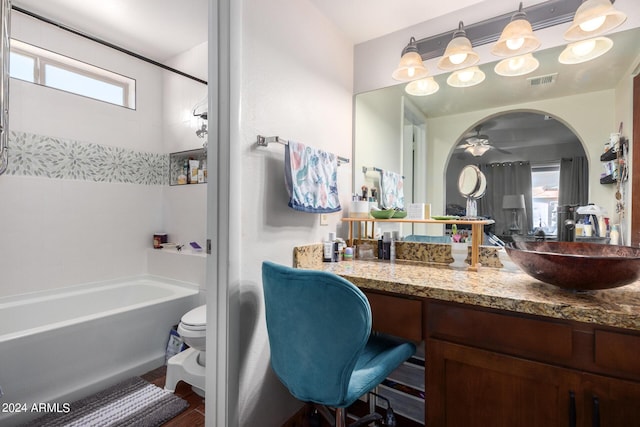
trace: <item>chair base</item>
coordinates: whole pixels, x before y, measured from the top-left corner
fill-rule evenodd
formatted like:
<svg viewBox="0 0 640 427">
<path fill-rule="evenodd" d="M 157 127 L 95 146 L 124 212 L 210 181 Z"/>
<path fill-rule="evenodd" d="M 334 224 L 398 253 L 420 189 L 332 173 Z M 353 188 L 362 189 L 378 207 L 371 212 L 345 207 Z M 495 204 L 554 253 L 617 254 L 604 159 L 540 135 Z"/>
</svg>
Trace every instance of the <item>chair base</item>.
<svg viewBox="0 0 640 427">
<path fill-rule="evenodd" d="M 314 408 L 318 411 L 331 427 L 347 427 L 346 418 L 347 413 L 346 408 L 335 408 L 335 417 L 326 406 L 318 404 L 314 404 Z M 354 421 L 349 427 L 357 427 L 364 426 L 383 419 L 382 415 L 375 412 L 372 412 Z"/>
</svg>

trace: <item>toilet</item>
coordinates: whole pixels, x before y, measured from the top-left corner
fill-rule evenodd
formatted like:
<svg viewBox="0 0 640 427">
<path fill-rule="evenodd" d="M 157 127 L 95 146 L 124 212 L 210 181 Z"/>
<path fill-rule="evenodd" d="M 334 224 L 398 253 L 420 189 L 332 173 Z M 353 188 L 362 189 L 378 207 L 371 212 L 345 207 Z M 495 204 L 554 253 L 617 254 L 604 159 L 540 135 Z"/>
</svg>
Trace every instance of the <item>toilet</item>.
<svg viewBox="0 0 640 427">
<path fill-rule="evenodd" d="M 175 392 L 175 387 L 179 381 L 183 381 L 191 385 L 194 392 L 203 397 L 205 396 L 206 322 L 206 305 L 202 305 L 191 310 L 183 315 L 177 329 L 178 333 L 189 347 L 185 350 L 170 358 L 167 363 L 167 370 L 165 386 L 165 390 Z"/>
</svg>

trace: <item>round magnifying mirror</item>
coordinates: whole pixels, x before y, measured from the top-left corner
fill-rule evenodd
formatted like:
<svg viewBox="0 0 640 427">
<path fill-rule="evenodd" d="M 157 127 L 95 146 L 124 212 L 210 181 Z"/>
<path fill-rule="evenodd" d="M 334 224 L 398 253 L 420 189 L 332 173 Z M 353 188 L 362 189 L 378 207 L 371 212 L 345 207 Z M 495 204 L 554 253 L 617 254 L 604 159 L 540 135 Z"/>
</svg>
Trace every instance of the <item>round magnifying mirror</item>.
<svg viewBox="0 0 640 427">
<path fill-rule="evenodd" d="M 459 176 L 458 184 L 458 188 L 461 194 L 465 197 L 471 197 L 474 193 L 478 191 L 480 183 L 480 175 L 481 171 L 474 165 L 466 165 L 462 170 Z"/>
<path fill-rule="evenodd" d="M 482 171 L 478 170 L 479 176 L 479 181 L 478 188 L 470 197 L 475 198 L 473 199 L 478 199 L 482 198 L 485 194 L 487 186 L 486 176 L 485 175 Z"/>
</svg>

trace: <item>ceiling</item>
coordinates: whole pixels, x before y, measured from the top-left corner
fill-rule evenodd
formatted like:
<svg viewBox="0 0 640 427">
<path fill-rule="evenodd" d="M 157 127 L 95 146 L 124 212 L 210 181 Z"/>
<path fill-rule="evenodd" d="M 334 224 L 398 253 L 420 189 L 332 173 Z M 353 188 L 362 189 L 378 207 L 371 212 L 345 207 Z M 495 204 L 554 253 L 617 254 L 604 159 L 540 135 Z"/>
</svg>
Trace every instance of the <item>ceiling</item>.
<svg viewBox="0 0 640 427">
<path fill-rule="evenodd" d="M 207 14 L 208 0 L 189 0 L 185 1 L 161 0 L 13 0 L 14 5 L 61 23 L 88 34 L 105 40 L 161 62 L 207 40 Z M 404 0 L 390 4 L 390 0 L 308 0 L 355 44 L 372 39 L 485 2 L 490 0 L 459 0 L 446 2 L 434 0 Z M 509 0 L 491 0 L 509 5 L 513 3 L 515 11 L 517 1 Z M 529 0 L 529 4 L 539 3 L 543 0 Z"/>
<path fill-rule="evenodd" d="M 13 5 L 60 23 L 86 34 L 99 38 L 159 62 L 163 62 L 176 55 L 207 41 L 208 33 L 208 0 L 189 0 L 185 1 L 165 0 L 12 0 Z"/>
</svg>

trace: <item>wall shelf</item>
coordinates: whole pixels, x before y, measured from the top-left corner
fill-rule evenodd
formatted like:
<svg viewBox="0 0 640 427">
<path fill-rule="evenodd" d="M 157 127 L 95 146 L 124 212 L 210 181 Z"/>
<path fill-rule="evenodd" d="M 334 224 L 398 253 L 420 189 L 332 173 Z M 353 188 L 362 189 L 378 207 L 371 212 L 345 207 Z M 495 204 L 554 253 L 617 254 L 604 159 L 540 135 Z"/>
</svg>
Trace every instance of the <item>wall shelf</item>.
<svg viewBox="0 0 640 427">
<path fill-rule="evenodd" d="M 342 222 L 349 222 L 349 231 L 348 244 L 352 246 L 354 237 L 353 228 L 354 223 L 365 223 L 365 237 L 362 237 L 359 226 L 358 229 L 358 239 L 367 238 L 368 230 L 368 224 L 370 221 L 372 228 L 372 232 L 375 228 L 375 223 L 412 223 L 435 224 L 442 224 L 471 225 L 472 232 L 471 253 L 471 265 L 469 269 L 476 271 L 479 266 L 479 248 L 482 243 L 485 225 L 493 224 L 495 220 L 457 219 L 443 220 L 427 219 L 377 219 L 369 217 L 367 218 L 342 218 Z"/>
<path fill-rule="evenodd" d="M 206 162 L 207 156 L 207 151 L 203 148 L 200 148 L 178 152 L 170 153 L 169 156 L 169 186 L 184 185 L 182 184 L 178 184 L 178 176 L 183 173 L 183 169 L 184 161 L 189 159 L 198 160 L 201 165 L 203 161 Z M 205 182 L 199 184 L 206 184 L 207 179 L 205 176 Z M 188 182 L 187 180 L 187 185 L 191 185 Z"/>
</svg>

